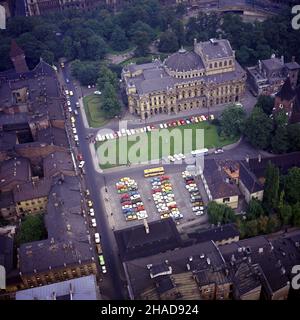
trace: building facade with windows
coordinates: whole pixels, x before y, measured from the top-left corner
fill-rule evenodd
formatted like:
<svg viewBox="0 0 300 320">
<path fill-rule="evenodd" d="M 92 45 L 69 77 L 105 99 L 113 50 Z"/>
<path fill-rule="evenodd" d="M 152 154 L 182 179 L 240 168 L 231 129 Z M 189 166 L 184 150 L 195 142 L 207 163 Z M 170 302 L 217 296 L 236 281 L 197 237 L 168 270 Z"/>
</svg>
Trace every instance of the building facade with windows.
<svg viewBox="0 0 300 320">
<path fill-rule="evenodd" d="M 238 63 L 235 58 L 235 53 L 228 40 L 222 39 L 211 39 L 205 42 L 197 42 L 195 38 L 194 43 L 194 50 L 190 52 L 182 49 L 168 57 L 164 62 L 157 60 L 150 63 L 139 65 L 134 64 L 124 67 L 122 74 L 122 78 L 128 101 L 128 105 L 130 113 L 137 115 L 144 119 L 148 118 L 155 114 L 162 113 L 176 113 L 186 110 L 196 108 L 202 109 L 240 101 L 242 98 L 245 90 L 246 74 Z"/>
</svg>

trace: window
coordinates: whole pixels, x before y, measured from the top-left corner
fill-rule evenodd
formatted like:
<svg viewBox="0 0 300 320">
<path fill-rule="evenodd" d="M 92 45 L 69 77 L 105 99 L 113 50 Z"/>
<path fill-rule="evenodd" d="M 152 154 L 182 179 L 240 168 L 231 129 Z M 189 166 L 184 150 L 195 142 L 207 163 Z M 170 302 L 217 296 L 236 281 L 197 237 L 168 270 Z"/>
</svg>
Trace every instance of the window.
<svg viewBox="0 0 300 320">
<path fill-rule="evenodd" d="M 232 65 L 232 60 L 229 60 L 229 65 Z"/>
<path fill-rule="evenodd" d="M 223 203 L 230 202 L 230 198 L 228 196 L 227 198 L 223 198 Z"/>
<path fill-rule="evenodd" d="M 209 68 L 212 69 L 212 63 L 210 63 Z"/>
<path fill-rule="evenodd" d="M 219 62 L 219 67 L 222 67 L 222 62 Z"/>
<path fill-rule="evenodd" d="M 227 60 L 224 61 L 224 66 L 227 66 Z"/>
<path fill-rule="evenodd" d="M 217 62 L 215 62 L 214 67 L 217 68 Z"/>
</svg>

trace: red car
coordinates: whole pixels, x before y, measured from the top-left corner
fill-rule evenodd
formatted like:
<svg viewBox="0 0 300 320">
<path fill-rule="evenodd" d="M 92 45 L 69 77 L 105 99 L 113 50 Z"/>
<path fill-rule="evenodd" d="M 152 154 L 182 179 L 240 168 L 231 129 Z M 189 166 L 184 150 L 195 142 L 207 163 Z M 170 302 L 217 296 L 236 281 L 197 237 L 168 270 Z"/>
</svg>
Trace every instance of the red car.
<svg viewBox="0 0 300 320">
<path fill-rule="evenodd" d="M 170 178 L 169 176 L 161 176 L 160 180 L 162 181 L 167 180 L 171 179 Z"/>
<path fill-rule="evenodd" d="M 158 192 L 161 192 L 161 188 L 156 189 L 152 190 L 153 195 L 154 194 Z"/>
<path fill-rule="evenodd" d="M 137 209 L 137 211 L 141 211 L 145 210 L 144 206 L 138 206 Z"/>
<path fill-rule="evenodd" d="M 186 123 L 185 120 L 181 119 L 183 120 L 180 120 L 181 125 L 184 125 Z"/>
<path fill-rule="evenodd" d="M 128 199 L 130 196 L 127 194 L 125 194 L 121 196 L 121 199 Z"/>
<path fill-rule="evenodd" d="M 81 153 L 80 152 L 77 156 L 78 161 L 82 161 L 83 159 L 83 157 Z"/>
<path fill-rule="evenodd" d="M 126 201 L 122 203 L 122 206 L 126 205 L 130 205 L 133 203 L 130 201 Z"/>
<path fill-rule="evenodd" d="M 191 180 L 187 180 L 186 182 L 187 186 L 189 184 L 195 183 L 195 180 L 193 179 L 189 179 Z"/>
</svg>

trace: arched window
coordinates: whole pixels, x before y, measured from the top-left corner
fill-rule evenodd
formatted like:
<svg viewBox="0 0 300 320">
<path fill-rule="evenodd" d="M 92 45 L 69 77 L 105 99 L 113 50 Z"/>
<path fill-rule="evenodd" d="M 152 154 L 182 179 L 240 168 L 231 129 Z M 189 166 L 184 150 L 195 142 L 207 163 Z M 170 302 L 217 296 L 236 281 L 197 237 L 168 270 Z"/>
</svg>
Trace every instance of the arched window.
<svg viewBox="0 0 300 320">
<path fill-rule="evenodd" d="M 232 60 L 229 60 L 229 65 L 232 65 Z"/>
<path fill-rule="evenodd" d="M 227 60 L 224 61 L 224 66 L 227 66 Z"/>
<path fill-rule="evenodd" d="M 219 67 L 222 67 L 222 62 L 219 62 Z"/>
</svg>

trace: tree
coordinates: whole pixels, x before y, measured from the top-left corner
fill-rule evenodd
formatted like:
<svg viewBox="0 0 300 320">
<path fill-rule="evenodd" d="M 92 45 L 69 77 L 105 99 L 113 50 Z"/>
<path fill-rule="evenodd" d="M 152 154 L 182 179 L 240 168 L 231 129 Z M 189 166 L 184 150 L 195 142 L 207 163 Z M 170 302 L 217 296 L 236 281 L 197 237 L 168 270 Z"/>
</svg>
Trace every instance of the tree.
<svg viewBox="0 0 300 320">
<path fill-rule="evenodd" d="M 266 149 L 270 146 L 271 135 L 273 128 L 273 124 L 271 119 L 259 108 L 255 107 L 252 112 L 250 116 L 246 121 L 245 126 L 244 133 L 250 143 L 255 147 L 259 149 Z"/>
<path fill-rule="evenodd" d="M 273 152 L 279 154 L 287 152 L 288 148 L 289 150 L 290 142 L 288 136 L 288 132 L 286 127 L 284 126 L 280 126 L 276 129 L 274 137 L 272 138 L 271 147 Z"/>
<path fill-rule="evenodd" d="M 179 49 L 179 45 L 177 37 L 174 32 L 170 31 L 166 31 L 160 36 L 160 40 L 158 48 L 160 52 L 174 52 L 178 50 Z"/>
<path fill-rule="evenodd" d="M 287 175 L 284 179 L 284 187 L 286 198 L 286 199 L 289 203 L 294 204 L 300 201 L 300 168 L 296 167 L 294 167 L 289 170 Z"/>
<path fill-rule="evenodd" d="M 237 219 L 236 218 L 234 210 L 228 206 L 223 204 L 219 204 L 213 201 L 209 202 L 207 210 L 210 224 L 216 224 L 221 223 L 221 224 L 233 222 Z"/>
<path fill-rule="evenodd" d="M 278 202 L 279 184 L 279 169 L 276 167 L 270 162 L 269 161 L 266 169 L 265 180 L 266 178 L 264 189 L 263 204 L 269 215 L 270 214 L 271 214 L 273 210 L 277 207 Z"/>
<path fill-rule="evenodd" d="M 128 38 L 127 38 L 125 33 L 124 30 L 117 26 L 112 34 L 111 39 L 111 45 L 112 49 L 118 51 L 122 51 L 126 50 L 129 46 Z"/>
<path fill-rule="evenodd" d="M 134 43 L 137 47 L 135 51 L 135 54 L 138 56 L 144 56 L 147 54 L 149 45 L 151 40 L 148 33 L 144 31 L 138 31 L 134 33 L 133 41 Z"/>
<path fill-rule="evenodd" d="M 300 124 L 292 124 L 287 126 L 288 138 L 291 152 L 292 151 L 300 151 Z"/>
<path fill-rule="evenodd" d="M 298 202 L 292 206 L 293 220 L 293 225 L 297 227 L 300 227 L 300 202 Z"/>
<path fill-rule="evenodd" d="M 86 85 L 95 84 L 97 80 L 98 74 L 98 67 L 96 63 L 94 62 L 76 60 L 72 63 L 71 68 L 72 75 L 79 80 L 82 85 Z"/>
<path fill-rule="evenodd" d="M 180 47 L 185 45 L 185 29 L 184 24 L 182 20 L 177 19 L 172 23 L 171 27 L 178 40 L 178 46 Z"/>
<path fill-rule="evenodd" d="M 221 130 L 224 135 L 230 137 L 237 137 L 240 135 L 244 128 L 246 118 L 246 114 L 243 108 L 235 105 L 232 105 L 227 108 L 222 112 L 221 117 Z"/>
<path fill-rule="evenodd" d="M 261 109 L 265 113 L 268 115 L 272 114 L 273 109 L 274 105 L 274 98 L 270 96 L 262 95 L 261 94 L 258 98 L 257 102 L 255 106 Z"/>
<path fill-rule="evenodd" d="M 255 199 L 251 199 L 248 206 L 246 213 L 247 213 L 247 218 L 250 220 L 259 218 L 259 217 L 264 215 L 264 210 L 262 204 L 259 200 Z"/>
<path fill-rule="evenodd" d="M 47 232 L 44 225 L 43 219 L 43 215 L 39 214 L 35 214 L 37 215 L 29 215 L 22 221 L 20 229 L 17 238 L 17 243 L 19 244 L 26 243 L 34 241 L 37 241 L 46 238 Z"/>
<path fill-rule="evenodd" d="M 110 118 L 115 116 L 119 114 L 121 109 L 121 107 L 116 94 L 115 89 L 111 83 L 105 83 L 102 94 L 102 101 L 101 105 L 102 105 L 101 109 L 104 111 L 106 116 Z"/>
<path fill-rule="evenodd" d="M 252 237 L 257 236 L 259 232 L 258 225 L 258 221 L 256 220 L 245 221 L 245 232 L 248 237 Z"/>
<path fill-rule="evenodd" d="M 96 35 L 93 35 L 89 37 L 86 42 L 85 53 L 85 59 L 90 60 L 98 60 L 104 58 L 104 57 L 107 52 L 107 46 L 105 42 L 101 37 Z"/>
<path fill-rule="evenodd" d="M 283 225 L 289 225 L 291 222 L 293 214 L 292 213 L 292 207 L 288 204 L 284 204 L 279 210 L 279 214 Z"/>
<path fill-rule="evenodd" d="M 97 80 L 97 86 L 100 91 L 102 91 L 104 88 L 106 83 L 110 83 L 116 90 L 118 87 L 118 80 L 116 74 L 109 69 L 105 64 L 102 64 L 100 67 L 99 72 L 99 76 Z"/>
<path fill-rule="evenodd" d="M 261 216 L 257 219 L 257 223 L 258 233 L 261 234 L 266 234 L 268 229 L 268 225 L 269 219 L 267 216 Z"/>
<path fill-rule="evenodd" d="M 276 232 L 280 226 L 280 222 L 276 214 L 274 214 L 270 216 L 268 222 L 267 229 L 267 233 L 269 233 Z"/>
</svg>

